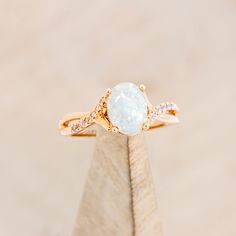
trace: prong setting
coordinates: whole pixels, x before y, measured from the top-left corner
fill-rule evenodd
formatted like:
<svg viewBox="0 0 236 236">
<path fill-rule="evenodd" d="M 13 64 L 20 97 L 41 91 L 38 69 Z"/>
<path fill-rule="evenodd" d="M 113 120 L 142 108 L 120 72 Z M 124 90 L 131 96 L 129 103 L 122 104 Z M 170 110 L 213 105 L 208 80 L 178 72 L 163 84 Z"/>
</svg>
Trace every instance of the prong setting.
<svg viewBox="0 0 236 236">
<path fill-rule="evenodd" d="M 145 124 L 144 122 L 143 129 L 143 130 L 147 131 L 150 127 L 150 125 L 146 122 Z"/>
<path fill-rule="evenodd" d="M 111 130 L 112 133 L 118 133 L 119 131 L 118 127 L 112 127 Z"/>
<path fill-rule="evenodd" d="M 139 88 L 143 93 L 146 89 L 146 86 L 144 84 L 140 84 L 139 87 Z"/>
<path fill-rule="evenodd" d="M 108 96 L 111 94 L 112 90 L 111 88 L 108 88 L 105 93 L 106 93 L 107 97 Z"/>
</svg>

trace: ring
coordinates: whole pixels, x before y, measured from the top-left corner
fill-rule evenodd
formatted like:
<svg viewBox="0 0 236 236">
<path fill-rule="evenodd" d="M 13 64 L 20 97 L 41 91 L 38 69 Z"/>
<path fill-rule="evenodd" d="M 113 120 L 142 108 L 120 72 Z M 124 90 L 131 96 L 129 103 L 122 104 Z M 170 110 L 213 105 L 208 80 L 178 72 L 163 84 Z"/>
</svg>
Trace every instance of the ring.
<svg viewBox="0 0 236 236">
<path fill-rule="evenodd" d="M 162 103 L 156 106 L 152 105 L 147 98 L 144 85 L 138 86 L 129 82 L 117 84 L 113 89 L 107 89 L 105 93 L 102 97 L 99 102 L 91 112 L 83 112 L 68 114 L 60 121 L 59 126 L 62 135 L 79 136 L 96 136 L 96 132 L 95 125 L 99 125 L 103 127 L 108 131 L 115 133 L 119 133 L 130 136 L 136 135 L 143 130 L 148 130 L 176 123 L 179 121 L 176 115 L 179 109 L 175 103 L 169 102 Z"/>
</svg>

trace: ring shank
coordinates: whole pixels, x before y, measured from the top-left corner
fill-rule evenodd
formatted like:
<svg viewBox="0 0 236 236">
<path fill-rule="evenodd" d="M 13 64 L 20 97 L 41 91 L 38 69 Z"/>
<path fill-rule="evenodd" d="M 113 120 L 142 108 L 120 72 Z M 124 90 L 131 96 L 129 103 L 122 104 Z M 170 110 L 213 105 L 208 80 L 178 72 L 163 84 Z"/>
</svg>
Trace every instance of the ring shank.
<svg viewBox="0 0 236 236">
<path fill-rule="evenodd" d="M 82 137 L 86 136 L 88 137 L 92 137 L 96 136 L 96 125 L 102 125 L 99 119 L 94 119 L 92 123 L 90 124 L 85 125 L 85 127 L 78 132 L 72 132 L 72 125 L 77 122 L 78 122 L 82 119 L 86 119 L 92 113 L 88 112 L 79 112 L 77 113 L 72 113 L 67 115 L 61 120 L 59 124 L 59 128 L 61 132 L 62 135 L 73 136 L 77 137 L 81 136 Z M 163 127 L 168 125 L 169 124 L 178 122 L 178 118 L 173 113 L 169 113 L 162 116 L 158 119 L 151 123 L 148 130 L 150 130 Z"/>
</svg>

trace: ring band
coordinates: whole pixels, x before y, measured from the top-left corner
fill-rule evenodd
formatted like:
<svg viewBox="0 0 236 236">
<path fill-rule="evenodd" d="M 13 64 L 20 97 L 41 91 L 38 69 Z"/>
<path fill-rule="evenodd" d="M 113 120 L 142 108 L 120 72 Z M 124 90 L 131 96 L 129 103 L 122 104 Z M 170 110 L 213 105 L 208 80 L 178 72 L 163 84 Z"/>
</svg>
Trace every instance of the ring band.
<svg viewBox="0 0 236 236">
<path fill-rule="evenodd" d="M 99 125 L 103 127 L 108 131 L 115 133 L 121 133 L 132 136 L 143 130 L 148 130 L 161 127 L 170 124 L 178 123 L 178 119 L 176 115 L 179 109 L 175 103 L 171 102 L 166 102 L 156 106 L 152 105 L 148 100 L 145 91 L 145 86 L 143 85 L 137 86 L 129 82 L 119 84 L 112 89 L 107 89 L 104 95 L 100 100 L 97 106 L 90 112 L 82 112 L 67 114 L 59 123 L 59 128 L 62 135 L 77 136 L 96 136 L 96 132 L 95 125 Z"/>
</svg>

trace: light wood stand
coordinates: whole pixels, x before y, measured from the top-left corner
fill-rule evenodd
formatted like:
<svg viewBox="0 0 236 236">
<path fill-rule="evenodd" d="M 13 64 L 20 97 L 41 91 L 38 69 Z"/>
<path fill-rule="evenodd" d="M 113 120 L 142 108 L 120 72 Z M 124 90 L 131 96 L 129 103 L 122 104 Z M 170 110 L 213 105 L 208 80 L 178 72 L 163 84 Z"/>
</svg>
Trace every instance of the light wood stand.
<svg viewBox="0 0 236 236">
<path fill-rule="evenodd" d="M 97 135 L 97 142 L 94 155 L 89 173 L 87 179 L 81 204 L 73 236 L 162 236 L 160 222 L 158 216 L 158 209 L 154 192 L 152 178 L 147 157 L 145 142 L 142 134 L 132 137 L 128 137 L 123 135 L 110 133 L 101 128 L 98 128 Z"/>
</svg>

